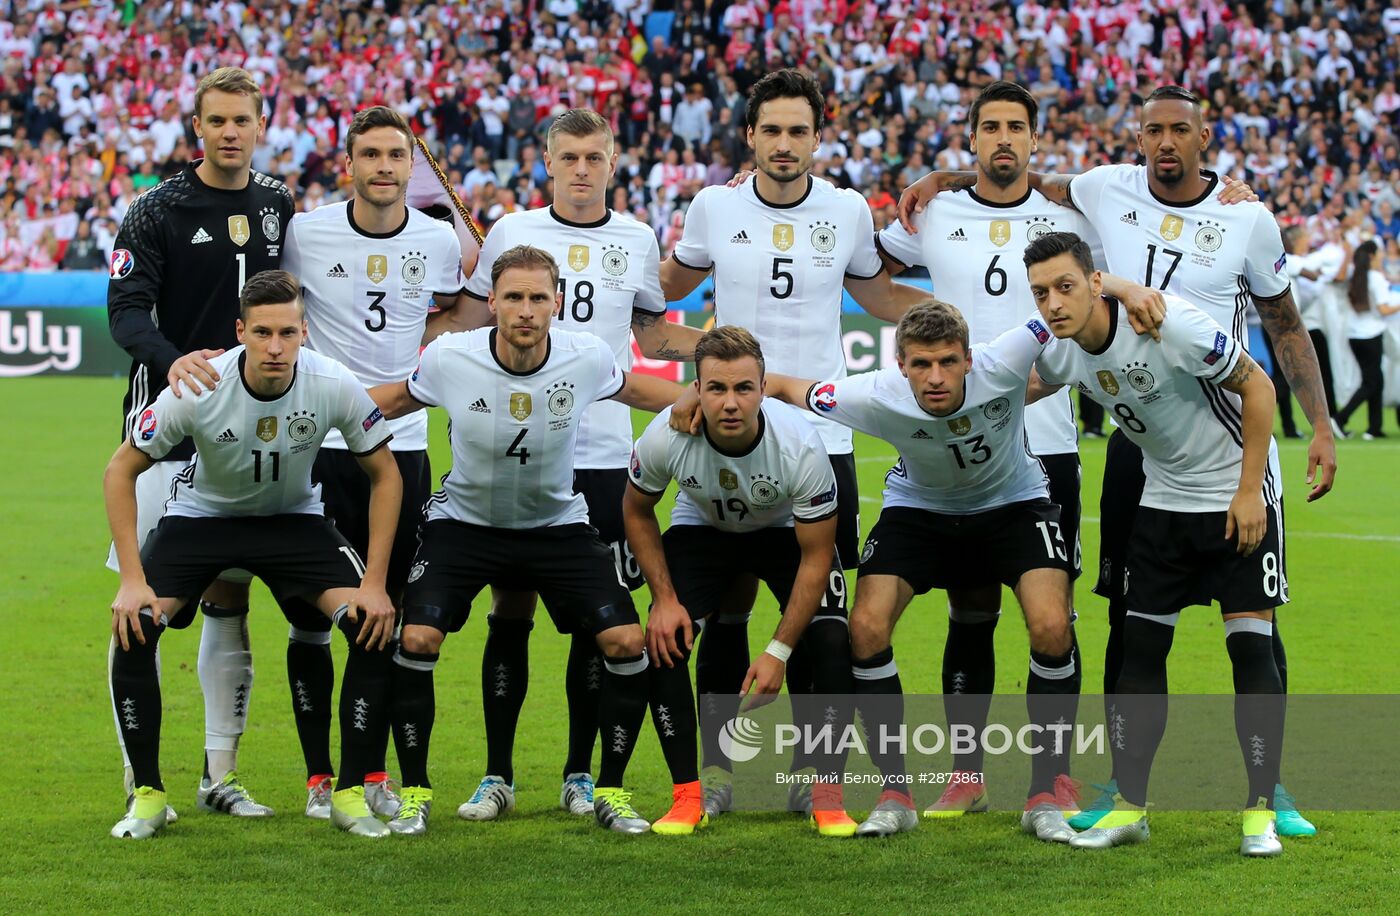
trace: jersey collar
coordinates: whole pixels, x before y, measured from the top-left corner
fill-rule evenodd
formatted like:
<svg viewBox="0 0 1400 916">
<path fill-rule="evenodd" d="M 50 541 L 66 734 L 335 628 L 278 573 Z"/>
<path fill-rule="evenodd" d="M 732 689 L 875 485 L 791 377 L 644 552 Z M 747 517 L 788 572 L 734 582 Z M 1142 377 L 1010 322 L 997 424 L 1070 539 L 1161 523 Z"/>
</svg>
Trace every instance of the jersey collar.
<svg viewBox="0 0 1400 916">
<path fill-rule="evenodd" d="M 740 452 L 731 452 L 723 448 L 711 438 L 707 425 L 702 422 L 702 430 L 708 444 L 717 452 L 729 458 L 742 458 L 754 452 L 763 440 L 766 432 L 766 418 L 760 406 L 759 417 L 759 430 L 752 443 Z"/>
<path fill-rule="evenodd" d="M 570 220 L 561 216 L 551 204 L 548 210 L 551 217 L 559 223 L 567 227 L 584 229 L 601 227 L 607 224 L 610 220 L 612 214 L 612 210 L 605 210 L 603 217 L 597 220 L 588 222 L 578 222 Z"/>
<path fill-rule="evenodd" d="M 405 205 L 405 215 L 403 221 L 397 228 L 385 233 L 375 233 L 367 231 L 358 225 L 354 217 L 353 210 L 354 199 L 347 202 L 346 211 L 348 222 L 353 231 L 364 237 L 376 239 L 386 239 L 395 237 L 405 229 L 410 217 L 409 208 Z"/>
<path fill-rule="evenodd" d="M 1031 191 L 1029 187 L 1023 196 L 1016 200 L 1002 203 L 989 200 L 977 194 L 974 188 L 968 188 L 966 191 L 971 199 L 980 205 L 990 208 L 1001 209 L 1009 209 L 1018 207 L 1024 204 L 1030 199 Z"/>
<path fill-rule="evenodd" d="M 1206 200 L 1215 190 L 1220 181 L 1217 173 L 1201 168 L 1200 175 L 1208 179 L 1207 187 L 1197 198 L 1184 202 L 1169 201 L 1159 196 L 1152 188 L 1150 180 L 1147 185 L 1150 194 L 1158 203 L 1171 208 L 1183 209 L 1197 206 Z"/>
<path fill-rule="evenodd" d="M 1104 354 L 1112 346 L 1118 329 L 1119 311 L 1119 300 L 1106 295 L 1101 297 L 1109 306 L 1109 330 L 1103 346 L 1099 349 L 1086 351 L 1091 355 L 1096 356 Z"/>
<path fill-rule="evenodd" d="M 756 177 L 749 182 L 753 189 L 753 194 L 760 203 L 767 207 L 775 209 L 790 209 L 801 205 L 811 195 L 814 180 L 810 173 L 806 176 L 807 186 L 802 196 L 794 202 L 786 204 L 774 203 L 764 199 L 758 190 Z"/>
<path fill-rule="evenodd" d="M 298 365 L 294 363 L 292 367 L 293 371 L 292 378 L 287 387 L 281 393 L 274 395 L 262 395 L 252 390 L 248 384 L 244 371 L 247 353 L 245 349 L 239 356 L 238 363 L 238 373 L 240 381 L 246 393 L 255 400 L 268 403 L 280 400 L 290 392 L 295 384 L 298 374 Z"/>
<path fill-rule="evenodd" d="M 498 328 L 491 328 L 489 335 L 488 346 L 493 359 L 500 368 L 508 374 L 515 377 L 526 377 L 534 375 L 543 369 L 547 363 L 552 352 L 552 333 L 547 335 L 547 344 L 545 357 L 535 369 L 524 372 L 514 370 L 502 363 L 497 353 L 495 344 L 498 336 Z"/>
</svg>

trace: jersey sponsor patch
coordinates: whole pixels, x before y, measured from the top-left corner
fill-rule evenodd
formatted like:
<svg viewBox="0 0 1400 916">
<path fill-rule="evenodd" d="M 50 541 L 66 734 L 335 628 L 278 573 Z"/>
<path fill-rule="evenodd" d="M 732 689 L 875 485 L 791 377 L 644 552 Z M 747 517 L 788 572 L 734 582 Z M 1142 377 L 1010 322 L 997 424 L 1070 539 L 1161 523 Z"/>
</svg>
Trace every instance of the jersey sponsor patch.
<svg viewBox="0 0 1400 916">
<path fill-rule="evenodd" d="M 631 459 L 631 472 L 634 479 L 641 479 L 642 475 L 642 470 L 639 458 L 634 448 Z"/>
<path fill-rule="evenodd" d="M 837 491 L 837 485 L 834 481 L 831 486 L 827 491 L 812 498 L 810 503 L 811 507 L 815 507 L 831 503 L 836 499 Z"/>
<path fill-rule="evenodd" d="M 1274 271 L 1276 274 L 1282 271 L 1286 265 L 1286 252 L 1281 255 L 1274 264 Z"/>
<path fill-rule="evenodd" d="M 116 249 L 111 253 L 110 264 L 110 279 L 114 281 L 123 279 L 129 275 L 134 268 L 134 257 L 128 249 Z"/>
<path fill-rule="evenodd" d="M 383 415 L 381 409 L 377 407 L 362 421 L 362 427 L 364 431 L 368 431 L 378 422 L 383 419 Z"/>
<path fill-rule="evenodd" d="M 1224 354 L 1227 345 L 1228 339 L 1223 332 L 1217 332 L 1215 336 L 1213 348 L 1204 358 L 1204 362 L 1208 365 L 1215 365 Z"/>
<path fill-rule="evenodd" d="M 1034 335 L 1039 343 L 1043 344 L 1047 343 L 1051 335 L 1046 326 L 1039 320 L 1031 319 L 1026 326 Z"/>
<path fill-rule="evenodd" d="M 832 412 L 837 406 L 837 401 L 835 397 L 835 386 L 832 384 L 827 384 L 818 388 L 813 397 L 813 405 L 819 410 L 825 412 Z"/>
<path fill-rule="evenodd" d="M 148 408 L 141 415 L 138 422 L 138 434 L 142 441 L 149 441 L 154 438 L 157 428 L 157 421 L 156 416 L 153 410 Z"/>
</svg>

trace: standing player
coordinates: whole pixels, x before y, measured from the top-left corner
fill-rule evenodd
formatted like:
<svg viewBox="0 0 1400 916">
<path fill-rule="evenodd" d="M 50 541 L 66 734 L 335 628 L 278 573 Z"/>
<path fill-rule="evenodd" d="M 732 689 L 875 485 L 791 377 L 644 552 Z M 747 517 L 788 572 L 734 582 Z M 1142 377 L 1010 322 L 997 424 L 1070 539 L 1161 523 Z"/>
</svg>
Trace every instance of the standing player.
<svg viewBox="0 0 1400 916">
<path fill-rule="evenodd" d="M 332 359 L 299 351 L 307 329 L 296 277 L 279 270 L 256 274 L 244 285 L 236 334 L 241 346 L 215 358 L 209 366 L 227 380 L 201 398 L 177 398 L 172 387 L 143 411 L 108 466 L 103 488 L 123 582 L 112 606 L 112 631 L 121 648 L 113 652 L 111 686 L 115 713 L 129 752 L 137 787 L 128 814 L 111 831 L 114 837 L 146 839 L 167 824 L 165 792 L 159 769 L 161 699 L 155 647 L 165 625 L 225 568 L 246 568 L 263 579 L 277 596 L 303 596 L 343 630 L 350 648 L 341 693 L 342 770 L 351 786 L 334 793 L 334 825 L 362 836 L 384 836 L 390 831 L 367 810 L 362 782 L 365 770 L 385 738 L 395 613 L 383 586 L 402 492 L 397 469 L 384 446 L 391 437 L 380 412 L 351 373 Z M 310 473 L 315 450 L 330 428 L 339 428 L 371 482 L 367 563 L 325 519 Z M 136 482 L 163 454 L 192 438 L 198 458 L 175 478 L 165 516 L 142 548 L 138 548 Z"/>
<path fill-rule="evenodd" d="M 1122 432 L 1142 449 L 1147 478 L 1127 554 L 1124 665 L 1116 687 L 1126 742 L 1117 769 L 1121 794 L 1072 845 L 1101 848 L 1147 840 L 1146 796 L 1149 767 L 1167 723 L 1167 659 L 1179 613 L 1185 606 L 1219 600 L 1237 696 L 1236 726 L 1249 783 L 1240 853 L 1249 856 L 1272 856 L 1283 851 L 1276 834 L 1274 803 L 1283 741 L 1283 688 L 1271 641 L 1273 609 L 1288 601 L 1279 465 L 1271 434 L 1274 398 L 1272 384 L 1237 341 L 1203 311 L 1182 299 L 1170 297 L 1159 343 L 1123 330 L 1124 314 L 1116 301 L 1105 297 L 1087 245 L 1071 233 L 1050 233 L 1028 246 L 1023 257 L 1039 312 L 1061 341 L 1048 347 L 1036 364 L 1042 381 L 1048 385 L 1075 384 L 1115 414 Z M 1266 695 L 1262 702 L 1245 701 L 1245 695 Z"/>
<path fill-rule="evenodd" d="M 168 383 L 178 398 L 181 381 L 196 393 L 217 383 L 218 374 L 209 360 L 236 342 L 233 332 L 241 290 L 248 276 L 280 265 L 283 232 L 295 209 L 285 184 L 249 167 L 265 125 L 259 86 L 244 69 L 220 68 L 202 79 L 195 94 L 194 131 L 203 142 L 206 155 L 134 201 L 122 223 L 111 258 L 108 309 L 112 336 L 133 358 L 125 404 L 124 438 L 131 438 L 137 420 Z M 270 816 L 273 810 L 252 800 L 236 774 L 238 740 L 244 731 L 253 675 L 247 632 L 248 578 L 235 574 L 236 582 L 222 579 L 212 582 L 201 605 L 204 616 L 198 670 L 206 707 L 205 766 L 197 800 L 202 809 L 242 816 Z M 158 521 L 173 480 L 194 453 L 191 442 L 176 443 L 138 483 L 137 539 L 142 542 Z M 118 569 L 114 546 L 107 566 Z M 125 779 L 130 793 L 132 772 L 128 764 Z"/>
<path fill-rule="evenodd" d="M 1061 532 L 1059 508 L 1049 500 L 1044 468 L 1028 450 L 1023 417 L 1027 382 L 1050 332 L 1037 320 L 1022 325 L 971 351 L 966 324 L 955 307 L 939 302 L 909 310 L 895 331 L 898 367 L 818 382 L 769 376 L 769 394 L 891 443 L 901 456 L 887 476 L 882 513 L 865 541 L 850 628 L 856 695 L 885 788 L 876 807 L 856 831 L 861 836 L 885 836 L 914 829 L 918 823 L 900 750 L 881 747 L 903 724 L 902 689 L 891 643 L 894 626 L 915 595 L 937 588 L 968 592 L 996 583 L 1011 586 L 1022 607 L 1030 637 L 1027 708 L 1042 737 L 1021 822 L 1022 829 L 1046 841 L 1065 842 L 1073 835 L 1062 810 L 1074 804 L 1064 737 L 1073 730 L 1081 677 L 1073 647 L 1068 580 L 1071 563 Z M 955 778 L 980 779 L 980 773 L 958 773 Z"/>
<path fill-rule="evenodd" d="M 693 630 L 705 626 L 722 609 L 737 576 L 753 575 L 767 583 L 780 603 L 782 618 L 770 644 L 747 671 L 740 693 L 778 693 L 787 661 L 799 641 L 808 646 L 817 693 L 830 696 L 850 694 L 850 650 L 845 616 L 844 579 L 835 551 L 837 483 L 817 432 L 791 406 L 764 399 L 764 360 L 758 342 L 744 329 L 728 325 L 710 330 L 696 347 L 696 367 L 703 422 L 699 437 L 671 429 L 669 409 L 656 416 L 635 445 L 623 511 L 627 532 L 654 598 L 647 620 L 647 646 L 656 666 L 651 670 L 651 712 L 673 782 L 674 807 L 651 827 L 662 834 L 688 834 L 709 822 L 697 769 L 696 718 L 688 668 Z M 822 836 L 851 836 L 857 827 L 843 810 L 840 783 L 826 777 L 813 788 L 813 820 Z M 672 479 L 679 483 L 677 503 L 663 537 L 654 512 Z M 837 760 L 818 766 L 822 775 L 836 772 Z M 845 728 L 845 719 L 832 724 L 837 735 Z"/>
<path fill-rule="evenodd" d="M 572 489 L 574 452 L 581 416 L 591 402 L 614 397 L 631 406 L 656 411 L 668 406 L 682 389 L 664 380 L 622 372 L 608 346 L 592 334 L 550 330 L 552 316 L 562 301 L 554 258 L 540 249 L 519 245 L 495 257 L 489 305 L 498 318 L 496 328 L 440 336 L 425 348 L 419 367 L 406 381 L 377 387 L 370 392 L 391 419 L 433 405 L 442 405 L 450 415 L 453 467 L 427 505 L 419 550 L 407 585 L 400 650 L 395 658 L 393 724 L 406 797 L 420 800 L 412 809 L 406 803 L 390 826 L 398 833 L 424 834 L 432 804 L 426 763 L 435 712 L 433 673 L 444 637 L 464 626 L 474 596 L 488 584 L 518 590 L 537 589 L 554 619 L 594 634 L 606 660 L 597 716 L 604 738 L 594 814 L 602 827 L 637 834 L 650 827 L 633 809 L 621 782 L 647 707 L 647 663 L 642 631 L 629 593 L 618 576 L 611 552 L 588 524 L 586 501 Z"/>
<path fill-rule="evenodd" d="M 1016 262 L 1026 243 L 1050 231 L 1070 230 L 1090 239 L 1096 238 L 1082 215 L 1055 204 L 1029 186 L 1028 163 L 1037 146 L 1038 103 L 1027 90 L 1013 82 L 997 81 L 984 88 L 970 109 L 971 149 L 977 158 L 976 185 L 938 198 L 914 219 L 919 234 L 912 235 L 896 222 L 876 236 L 889 272 L 897 274 L 912 266 L 926 266 L 940 297 L 957 305 L 967 320 L 971 345 L 977 347 L 1024 323 L 1030 288 Z M 950 720 L 960 719 L 980 736 L 995 687 L 994 633 L 1000 614 L 1001 587 L 974 591 L 953 590 L 949 595 L 949 621 L 942 668 L 942 688 Z M 1050 500 L 1059 506 L 1061 531 L 1072 560 L 1071 582 L 1080 572 L 1080 471 L 1075 424 L 1068 391 L 1026 408 L 1026 430 L 1030 449 L 1046 470 Z M 987 809 L 980 746 L 968 754 L 954 756 L 955 775 L 941 797 L 923 813 L 928 817 L 950 817 Z M 1152 310 L 1161 297 L 1142 287 L 1106 276 L 1114 292 L 1136 307 L 1147 327 L 1161 320 Z"/>
<path fill-rule="evenodd" d="M 593 333 L 602 339 L 624 370 L 631 367 L 630 338 L 634 334 L 644 355 L 655 359 L 688 360 L 702 331 L 665 321 L 666 306 L 657 277 L 659 254 L 655 233 L 642 222 L 608 209 L 605 198 L 619 159 L 608 122 L 590 109 L 572 109 L 554 120 L 547 135 L 545 163 L 556 192 L 551 207 L 505 215 L 490 229 L 466 293 L 484 303 L 489 295 L 494 262 L 502 252 L 525 243 L 550 253 L 558 266 L 562 308 L 557 320 L 562 328 Z M 532 593 L 497 594 L 482 659 L 483 706 L 487 737 L 487 774 L 458 814 L 472 820 L 490 820 L 514 808 L 513 748 L 516 728 L 528 685 L 528 642 L 534 606 Z M 589 522 L 612 549 L 619 574 L 630 590 L 638 588 L 643 580 L 624 535 L 621 510 L 632 438 L 631 415 L 624 403 L 607 400 L 588 405 L 579 422 L 573 486 L 587 503 Z M 597 709 L 602 659 L 592 632 L 572 632 L 565 682 L 569 721 L 569 740 L 560 797 L 561 807 L 577 815 L 592 816 L 592 756 L 597 730 Z"/>
<path fill-rule="evenodd" d="M 746 108 L 747 136 L 758 170 L 753 180 L 734 187 L 709 186 L 698 193 L 686 214 L 684 235 L 659 272 L 667 300 L 682 299 L 714 272 L 715 324 L 747 327 L 764 348 L 769 369 L 786 374 L 842 378 L 846 371 L 840 324 L 843 285 L 871 315 L 895 323 L 911 305 L 930 300 L 927 292 L 891 281 L 874 246 L 873 219 L 865 199 L 856 191 L 840 189 L 809 174 L 825 121 L 825 100 L 818 82 L 798 70 L 786 69 L 767 74 L 751 88 Z M 702 694 L 735 693 L 747 667 L 746 615 L 721 615 L 707 627 L 697 658 L 697 689 Z M 859 496 L 851 432 L 835 423 L 813 418 L 837 476 L 839 498 L 837 548 L 843 567 L 853 566 L 858 552 Z M 790 689 L 809 693 L 812 669 L 800 650 L 787 667 Z"/>
<path fill-rule="evenodd" d="M 1148 164 L 1100 166 L 1078 176 L 1031 174 L 1031 185 L 1051 199 L 1081 211 L 1103 241 L 1107 269 L 1121 277 L 1143 277 L 1146 285 L 1194 302 L 1237 339 L 1246 339 L 1245 312 L 1252 302 L 1275 349 L 1281 368 L 1314 431 L 1307 458 L 1311 502 L 1331 490 L 1336 470 L 1335 442 L 1316 353 L 1293 299 L 1279 226 L 1267 208 L 1258 202 L 1228 206 L 1215 194 L 1220 178 L 1199 166 L 1212 132 L 1204 126 L 1199 99 L 1182 87 L 1162 86 L 1143 103 L 1138 140 Z M 1105 663 L 1105 694 L 1111 693 L 1122 664 L 1123 576 L 1126 549 L 1145 480 L 1141 452 L 1120 430 L 1108 441 L 1102 504 L 1100 574 L 1095 591 L 1109 599 L 1110 632 Z M 1279 830 L 1285 836 L 1314 834 L 1316 830 L 1297 812 L 1281 785 Z M 914 188 L 918 196 L 929 196 L 935 187 L 967 186 L 974 179 L 964 174 L 924 177 Z M 1274 653 L 1286 687 L 1286 655 L 1276 626 L 1272 629 Z M 1107 791 L 1075 823 L 1085 826 L 1112 797 Z M 916 193 L 901 198 L 904 212 L 912 209 Z"/>
<path fill-rule="evenodd" d="M 296 215 L 289 226 L 283 264 L 301 278 L 307 310 L 310 347 L 348 366 L 366 386 L 401 380 L 414 370 L 422 342 L 446 328 L 482 323 L 481 312 L 463 293 L 460 244 L 450 226 L 404 204 L 415 145 L 411 128 L 399 113 L 380 105 L 357 112 L 346 134 L 345 167 L 355 189 L 354 199 Z M 293 706 L 307 767 L 307 816 L 329 818 L 333 774 L 330 768 L 329 736 L 333 673 L 328 631 L 291 626 L 287 654 Z M 416 551 L 423 506 L 431 492 L 427 416 L 420 414 L 389 422 L 394 435 L 392 449 L 405 489 L 387 580 L 389 595 L 398 604 Z M 328 517 L 361 554 L 368 548 L 368 482 L 343 437 L 332 430 L 317 456 L 312 476 L 320 486 Z M 374 813 L 393 817 L 398 801 L 388 783 L 383 756 L 368 776 L 367 797 Z M 429 318 L 434 302 L 440 310 Z"/>
</svg>

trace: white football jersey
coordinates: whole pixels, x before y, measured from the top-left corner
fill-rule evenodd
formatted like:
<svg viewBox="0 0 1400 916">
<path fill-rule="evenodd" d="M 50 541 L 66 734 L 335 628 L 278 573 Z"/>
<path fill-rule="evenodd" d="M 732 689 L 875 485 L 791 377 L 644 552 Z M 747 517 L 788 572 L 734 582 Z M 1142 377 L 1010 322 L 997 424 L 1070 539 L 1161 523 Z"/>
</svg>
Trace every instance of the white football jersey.
<svg viewBox="0 0 1400 916">
<path fill-rule="evenodd" d="M 189 435 L 194 441 L 197 455 L 176 478 L 165 511 L 167 515 L 191 517 L 259 516 L 324 513 L 319 485 L 312 486 L 311 469 L 318 449 L 331 430 L 340 430 L 349 449 L 359 456 L 371 452 L 391 439 L 391 430 L 365 389 L 348 368 L 333 359 L 303 348 L 298 355 L 291 386 L 281 395 L 270 399 L 251 392 L 243 376 L 245 347 L 239 346 L 210 361 L 223 381 L 201 396 L 176 398 L 168 388 L 140 416 L 132 434 L 133 445 L 157 461 Z"/>
<path fill-rule="evenodd" d="M 550 207 L 508 214 L 492 226 L 466 288 L 469 294 L 483 300 L 490 295 L 492 266 L 503 251 L 525 243 L 549 252 L 559 265 L 563 308 L 554 325 L 561 329 L 595 334 L 609 346 L 621 368 L 631 369 L 631 327 L 634 310 L 665 316 L 666 306 L 659 279 L 659 250 L 656 236 L 648 225 L 610 210 L 600 222 L 583 224 L 565 220 Z M 575 467 L 586 469 L 620 469 L 626 467 L 632 440 L 631 413 L 625 404 L 605 400 L 588 407 L 580 421 Z"/>
<path fill-rule="evenodd" d="M 574 456 L 580 420 L 589 404 L 619 393 L 626 379 L 607 345 L 594 335 L 550 329 L 548 353 L 543 364 L 530 374 L 520 375 L 500 364 L 495 351 L 496 328 L 483 328 L 472 331 L 442 334 L 423 350 L 419 367 L 408 380 L 408 392 L 422 404 L 445 407 L 449 418 L 453 467 L 426 505 L 425 519 L 452 519 L 470 524 L 509 529 L 524 529 L 588 522 L 585 497 L 573 492 Z"/>
<path fill-rule="evenodd" d="M 1029 452 L 1024 425 L 1025 392 L 1032 366 L 1051 334 L 1038 319 L 1034 319 L 973 350 L 971 372 L 966 376 L 964 403 L 948 416 L 936 416 L 923 409 L 898 367 L 813 384 L 807 395 L 808 406 L 833 420 L 891 443 L 901 456 L 886 476 L 883 504 L 951 514 L 970 514 L 1036 498 L 1048 498 L 1047 480 L 1041 462 Z"/>
<path fill-rule="evenodd" d="M 1115 300 L 1108 300 L 1113 321 L 1107 346 L 1093 355 L 1069 339 L 1051 342 L 1037 362 L 1039 374 L 1046 383 L 1072 385 L 1105 407 L 1121 431 L 1143 450 L 1146 480 L 1141 505 L 1179 512 L 1226 511 L 1239 486 L 1242 454 L 1241 397 L 1217 386 L 1230 375 L 1244 350 L 1241 344 L 1205 312 L 1179 297 L 1167 296 L 1167 316 L 1160 330 L 1161 342 L 1132 332 L 1125 309 Z M 1264 485 L 1265 502 L 1275 503 L 1282 496 L 1276 446 L 1271 441 Z"/>
<path fill-rule="evenodd" d="M 310 347 L 347 365 L 366 387 L 403 380 L 415 368 L 433 295 L 455 298 L 463 288 L 460 244 L 450 225 L 409 207 L 405 223 L 392 233 L 373 235 L 354 223 L 353 200 L 294 215 L 289 226 L 281 266 L 298 277 L 303 289 Z M 422 412 L 389 421 L 396 450 L 426 450 L 428 423 Z M 333 432 L 324 443 L 327 448 L 346 448 L 345 440 Z"/>
<path fill-rule="evenodd" d="M 873 221 L 868 204 L 860 194 L 808 176 L 808 191 L 797 203 L 781 206 L 766 203 L 758 194 L 756 180 L 735 187 L 711 186 L 699 191 L 687 212 L 683 237 L 672 254 L 679 265 L 699 270 L 714 268 L 715 324 L 748 328 L 762 346 L 768 371 L 794 376 L 838 379 L 847 375 L 840 327 L 844 279 L 848 276 L 868 280 L 884 269 L 874 244 Z M 813 418 L 829 454 L 848 454 L 853 448 L 849 430 L 820 418 Z"/>
<path fill-rule="evenodd" d="M 1112 274 L 1182 298 L 1197 305 L 1238 340 L 1247 342 L 1246 315 L 1253 298 L 1274 299 L 1289 289 L 1282 235 L 1273 214 L 1260 202 L 1223 205 L 1217 200 L 1218 176 L 1203 170 L 1210 182 L 1205 192 L 1194 201 L 1178 205 L 1158 199 L 1149 187 L 1146 165 L 1103 165 L 1074 177 L 1069 190 L 1074 204 L 1096 228 L 1104 246 L 1105 268 Z"/>
<path fill-rule="evenodd" d="M 666 408 L 651 422 L 633 447 L 630 474 L 632 485 L 653 496 L 664 492 L 672 479 L 679 483 L 678 496 L 670 518 L 672 525 L 706 525 L 727 532 L 746 532 L 774 526 L 792 526 L 796 520 L 818 521 L 836 514 L 837 482 L 818 433 L 798 408 L 767 398 L 761 404 L 761 429 L 757 439 L 743 455 L 732 455 L 718 450 L 706 431 L 696 437 L 670 428 L 671 408 Z"/>
<path fill-rule="evenodd" d="M 1035 190 L 1014 203 L 1000 204 L 986 200 L 970 190 L 939 194 L 915 220 L 918 233 L 912 236 L 896 221 L 878 235 L 877 244 L 891 257 L 905 266 L 927 267 L 937 296 L 959 308 L 967 322 L 972 345 L 989 342 L 1012 328 L 1024 324 L 1027 311 L 1035 307 L 1022 257 L 1025 246 L 1047 232 L 1073 231 L 1091 245 L 1098 263 L 1102 263 L 1102 249 L 1096 232 L 1082 214 L 1055 204 Z M 1032 451 L 1039 456 L 1077 452 L 1077 434 L 1069 393 L 1063 392 L 1027 407 L 1026 428 Z"/>
</svg>

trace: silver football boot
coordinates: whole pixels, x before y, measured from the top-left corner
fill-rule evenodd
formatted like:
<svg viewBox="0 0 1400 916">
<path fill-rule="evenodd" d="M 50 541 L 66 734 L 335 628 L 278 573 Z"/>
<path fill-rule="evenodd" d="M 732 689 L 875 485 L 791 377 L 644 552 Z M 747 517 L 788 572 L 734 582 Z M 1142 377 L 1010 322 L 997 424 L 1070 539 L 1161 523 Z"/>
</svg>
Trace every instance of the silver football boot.
<svg viewBox="0 0 1400 916">
<path fill-rule="evenodd" d="M 305 809 L 305 816 L 315 819 L 327 820 L 331 817 L 332 797 L 335 787 L 335 781 L 333 777 L 326 777 L 308 787 L 308 794 Z"/>
<path fill-rule="evenodd" d="M 917 812 L 907 804 L 894 798 L 885 798 L 880 801 L 865 820 L 858 825 L 855 835 L 863 837 L 886 837 L 913 830 L 918 827 L 919 820 Z"/>
<path fill-rule="evenodd" d="M 386 778 L 375 782 L 366 782 L 365 787 L 366 802 L 372 813 L 380 817 L 392 818 L 396 816 L 402 803 L 397 784 Z"/>
<path fill-rule="evenodd" d="M 560 807 L 574 816 L 592 816 L 594 812 L 593 800 L 594 794 L 594 781 L 591 773 L 572 773 L 566 776 L 561 787 L 560 800 Z"/>
<path fill-rule="evenodd" d="M 1062 810 L 1056 802 L 1050 801 L 1039 803 L 1022 812 L 1021 827 L 1025 833 L 1032 834 L 1039 840 L 1050 842 L 1067 843 L 1075 836 L 1075 832 L 1069 825 Z"/>
<path fill-rule="evenodd" d="M 344 789 L 338 790 L 333 794 L 330 821 L 338 829 L 354 835 L 369 838 L 381 838 L 390 834 L 390 828 L 372 815 L 365 801 L 363 784 Z"/>
<path fill-rule="evenodd" d="M 149 839 L 168 824 L 167 815 L 166 793 L 147 787 L 138 787 L 132 794 L 126 815 L 110 830 L 111 836 L 120 839 Z"/>
<path fill-rule="evenodd" d="M 650 830 L 650 823 L 636 812 L 631 803 L 631 793 L 619 788 L 607 788 L 595 787 L 594 796 L 594 813 L 598 824 L 606 829 L 621 833 L 634 835 L 646 833 Z"/>
<path fill-rule="evenodd" d="M 717 766 L 705 767 L 700 774 L 703 791 L 703 806 L 705 814 L 712 819 L 722 814 L 733 810 L 733 792 L 732 777 L 730 773 Z"/>
<path fill-rule="evenodd" d="M 239 817 L 269 817 L 274 815 L 274 809 L 256 802 L 242 784 L 235 771 L 230 770 L 219 782 L 213 782 L 207 777 L 202 779 L 197 794 L 197 805 L 202 810 L 213 813 L 221 813 Z"/>
<path fill-rule="evenodd" d="M 393 833 L 407 836 L 425 834 L 432 803 L 432 792 L 431 788 L 415 787 L 405 787 L 400 794 L 401 802 L 393 819 L 389 821 L 388 826 Z"/>
</svg>

